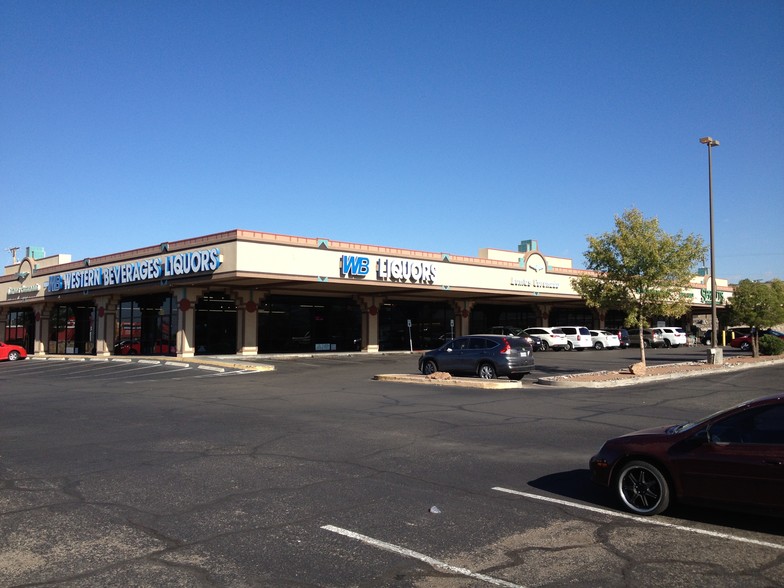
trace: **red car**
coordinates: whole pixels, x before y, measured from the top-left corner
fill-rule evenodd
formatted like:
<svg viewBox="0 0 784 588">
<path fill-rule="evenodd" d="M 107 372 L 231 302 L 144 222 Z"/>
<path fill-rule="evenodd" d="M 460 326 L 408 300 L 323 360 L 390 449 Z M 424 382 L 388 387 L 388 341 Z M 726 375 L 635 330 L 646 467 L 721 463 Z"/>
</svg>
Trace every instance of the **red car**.
<svg viewBox="0 0 784 588">
<path fill-rule="evenodd" d="M 10 344 L 0 342 L 0 360 L 6 360 L 13 361 L 27 358 L 27 351 L 21 346 Z"/>
<path fill-rule="evenodd" d="M 739 348 L 744 351 L 748 351 L 752 350 L 752 334 L 748 334 L 743 336 L 737 337 L 731 340 L 730 345 L 734 348 Z M 772 329 L 768 329 L 759 333 L 759 337 L 761 338 L 765 335 L 772 335 L 784 339 L 784 333 Z"/>
<path fill-rule="evenodd" d="M 720 505 L 780 515 L 784 515 L 784 393 L 746 402 L 696 422 L 649 429 L 624 435 L 607 441 L 589 463 L 593 481 L 612 490 L 626 509 L 640 515 L 653 515 L 664 512 L 674 500 L 686 503 Z"/>
</svg>

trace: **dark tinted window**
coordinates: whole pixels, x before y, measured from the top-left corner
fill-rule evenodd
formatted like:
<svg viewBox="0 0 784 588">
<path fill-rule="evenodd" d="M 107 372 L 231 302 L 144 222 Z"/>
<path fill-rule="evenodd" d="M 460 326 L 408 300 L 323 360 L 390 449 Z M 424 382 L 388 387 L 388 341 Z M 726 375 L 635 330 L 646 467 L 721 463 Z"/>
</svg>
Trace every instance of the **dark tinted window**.
<svg viewBox="0 0 784 588">
<path fill-rule="evenodd" d="M 710 428 L 711 441 L 722 443 L 784 444 L 784 405 L 774 405 L 740 413 L 727 418 L 713 424 Z"/>
<path fill-rule="evenodd" d="M 469 349 L 477 350 L 486 349 L 488 341 L 483 338 L 473 337 L 475 338 L 471 338 L 469 345 Z"/>
<path fill-rule="evenodd" d="M 468 348 L 469 339 L 465 338 L 459 338 L 451 342 L 450 347 L 456 350 L 460 350 Z"/>
</svg>

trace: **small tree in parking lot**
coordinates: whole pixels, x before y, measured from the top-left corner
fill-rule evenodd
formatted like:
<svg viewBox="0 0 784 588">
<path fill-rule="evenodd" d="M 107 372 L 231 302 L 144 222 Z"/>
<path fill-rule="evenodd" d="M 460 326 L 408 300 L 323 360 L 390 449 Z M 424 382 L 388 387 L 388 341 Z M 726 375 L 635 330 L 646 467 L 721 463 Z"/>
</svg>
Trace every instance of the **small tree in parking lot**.
<svg viewBox="0 0 784 588">
<path fill-rule="evenodd" d="M 745 279 L 740 281 L 734 289 L 733 295 L 730 299 L 729 305 L 732 321 L 738 324 L 745 324 L 752 327 L 752 357 L 759 357 L 759 330 L 771 327 L 784 321 L 784 282 L 777 279 L 765 284 Z"/>
<path fill-rule="evenodd" d="M 693 267 L 705 254 L 706 248 L 701 237 L 693 235 L 683 236 L 681 232 L 671 235 L 661 229 L 657 218 L 645 219 L 639 209 L 633 208 L 615 217 L 615 230 L 595 237 L 588 236 L 588 250 L 584 253 L 587 268 L 595 273 L 572 279 L 572 285 L 589 307 L 620 310 L 626 312 L 628 326 L 640 328 L 639 341 L 642 364 L 646 362 L 642 328 L 647 326 L 650 316 L 680 316 L 687 311 L 692 301 L 682 295 L 694 275 Z"/>
</svg>

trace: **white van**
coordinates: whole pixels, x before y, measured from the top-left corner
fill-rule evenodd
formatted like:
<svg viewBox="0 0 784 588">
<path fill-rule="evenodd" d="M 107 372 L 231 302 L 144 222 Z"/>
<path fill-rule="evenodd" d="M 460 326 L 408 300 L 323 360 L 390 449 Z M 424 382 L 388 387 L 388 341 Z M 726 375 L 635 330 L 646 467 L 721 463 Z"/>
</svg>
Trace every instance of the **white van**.
<svg viewBox="0 0 784 588">
<path fill-rule="evenodd" d="M 587 327 L 581 326 L 560 326 L 558 327 L 566 336 L 568 341 L 567 346 L 568 350 L 576 349 L 581 351 L 587 348 L 593 347 L 593 343 L 590 331 Z"/>
</svg>

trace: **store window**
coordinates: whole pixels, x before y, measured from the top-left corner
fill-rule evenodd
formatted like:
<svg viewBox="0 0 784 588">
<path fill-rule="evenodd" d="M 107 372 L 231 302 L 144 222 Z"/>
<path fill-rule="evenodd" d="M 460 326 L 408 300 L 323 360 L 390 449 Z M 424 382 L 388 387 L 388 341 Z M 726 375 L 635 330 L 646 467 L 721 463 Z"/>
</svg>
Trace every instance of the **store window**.
<svg viewBox="0 0 784 588">
<path fill-rule="evenodd" d="M 174 297 L 167 295 L 151 295 L 122 300 L 118 305 L 116 316 L 114 355 L 176 355 L 177 311 Z"/>
<path fill-rule="evenodd" d="M 258 339 L 259 351 L 263 353 L 327 352 L 331 351 L 358 351 L 362 348 L 361 333 L 361 314 L 357 303 L 350 299 L 283 297 L 270 297 L 259 306 L 258 317 Z"/>
<path fill-rule="evenodd" d="M 237 311 L 235 299 L 223 293 L 210 292 L 198 299 L 195 312 L 195 340 L 196 354 L 237 354 Z"/>
<path fill-rule="evenodd" d="M 594 328 L 594 314 L 590 309 L 584 308 L 555 308 L 550 312 L 549 319 L 549 327 L 565 325 L 574 326 L 584 326 L 588 328 Z"/>
<path fill-rule="evenodd" d="M 477 304 L 471 312 L 469 328 L 471 333 L 490 333 L 493 326 L 503 326 L 523 328 L 538 326 L 535 310 L 530 306 L 519 306 L 481 305 Z"/>
<path fill-rule="evenodd" d="M 35 321 L 34 312 L 29 309 L 9 310 L 4 337 L 5 342 L 21 346 L 29 353 L 34 353 L 35 327 Z"/>
<path fill-rule="evenodd" d="M 50 326 L 47 350 L 49 354 L 80 354 L 90 355 L 95 353 L 95 337 L 96 307 L 90 306 L 75 304 L 73 305 L 59 305 L 54 307 L 50 316 Z"/>
<path fill-rule="evenodd" d="M 454 317 L 454 310 L 446 303 L 439 303 L 390 301 L 382 305 L 379 312 L 379 350 L 431 349 L 439 346 L 451 338 L 454 332 L 451 322 Z M 410 320 L 412 327 L 407 327 Z"/>
</svg>

